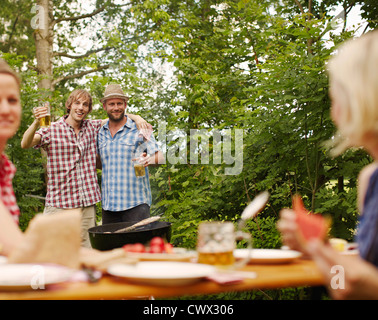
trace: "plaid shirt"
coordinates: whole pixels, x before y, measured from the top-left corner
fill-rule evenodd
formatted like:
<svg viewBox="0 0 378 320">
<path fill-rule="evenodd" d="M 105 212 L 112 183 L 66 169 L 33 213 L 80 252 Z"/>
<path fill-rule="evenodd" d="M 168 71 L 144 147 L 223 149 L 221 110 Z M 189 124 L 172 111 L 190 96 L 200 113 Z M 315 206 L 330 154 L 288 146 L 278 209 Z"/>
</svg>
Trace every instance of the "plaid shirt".
<svg viewBox="0 0 378 320">
<path fill-rule="evenodd" d="M 145 170 L 146 173 L 144 177 L 136 177 L 132 161 L 133 157 L 138 157 L 140 153 L 135 156 L 136 147 L 140 141 L 143 145 L 143 149 L 147 149 L 149 154 L 153 154 L 158 151 L 158 146 L 152 135 L 147 142 L 143 144 L 143 138 L 139 133 L 135 124 L 131 119 L 127 118 L 126 124 L 112 137 L 109 130 L 108 121 L 100 130 L 98 136 L 98 148 L 102 164 L 102 209 L 110 211 L 121 211 L 129 209 L 141 204 L 146 204 L 151 205 L 151 193 L 147 167 Z"/>
<path fill-rule="evenodd" d="M 16 168 L 7 157 L 3 154 L 1 154 L 0 159 L 0 199 L 4 205 L 9 211 L 16 222 L 18 223 L 20 211 L 16 201 L 16 198 L 14 193 L 12 184 L 12 180 L 16 172 Z"/>
<path fill-rule="evenodd" d="M 41 143 L 34 148 L 42 147 L 47 153 L 47 168 L 48 180 L 46 200 L 45 206 L 61 208 L 79 208 L 93 205 L 101 200 L 101 196 L 97 178 L 96 163 L 96 142 L 98 130 L 101 128 L 101 120 L 84 120 L 81 128 L 77 136 L 74 130 L 65 120 L 66 116 L 53 123 L 47 128 L 40 128 L 36 133 L 41 135 Z"/>
</svg>

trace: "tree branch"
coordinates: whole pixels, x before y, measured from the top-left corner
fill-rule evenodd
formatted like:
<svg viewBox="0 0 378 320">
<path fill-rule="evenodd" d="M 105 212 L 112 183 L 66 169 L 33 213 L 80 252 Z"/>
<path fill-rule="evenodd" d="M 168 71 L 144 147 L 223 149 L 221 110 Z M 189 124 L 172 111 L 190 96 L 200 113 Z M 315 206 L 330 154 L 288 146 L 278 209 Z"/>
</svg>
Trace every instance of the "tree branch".
<svg viewBox="0 0 378 320">
<path fill-rule="evenodd" d="M 96 53 L 103 51 L 107 51 L 114 48 L 115 47 L 103 47 L 105 48 L 96 49 L 87 51 L 87 52 L 81 55 L 71 55 L 65 52 L 54 52 L 53 55 L 54 57 L 59 56 L 65 57 L 73 59 L 78 59 L 90 56 L 91 54 Z"/>
<path fill-rule="evenodd" d="M 63 21 L 74 21 L 86 18 L 91 17 L 98 14 L 99 13 L 105 10 L 108 5 L 105 5 L 100 8 L 96 10 L 91 13 L 78 16 L 68 17 L 61 18 L 57 19 L 52 22 L 53 24 L 54 25 Z"/>
<path fill-rule="evenodd" d="M 52 21 L 52 22 L 53 27 L 54 25 L 63 21 L 74 21 L 82 19 L 87 18 L 94 16 L 103 11 L 108 7 L 112 7 L 119 8 L 130 5 L 128 4 L 124 4 L 118 5 L 111 3 L 110 4 L 106 4 L 90 13 L 82 15 L 70 17 L 65 17 L 57 19 Z"/>
<path fill-rule="evenodd" d="M 93 73 L 99 71 L 108 69 L 111 66 L 109 65 L 105 65 L 97 68 L 80 72 L 79 73 L 66 76 L 60 77 L 53 81 L 53 86 L 62 81 L 68 80 L 71 79 L 79 78 L 90 73 Z"/>
<path fill-rule="evenodd" d="M 19 15 L 17 15 L 13 24 L 11 32 L 9 36 L 6 52 L 10 50 L 12 37 L 13 37 L 16 27 L 19 17 Z"/>
<path fill-rule="evenodd" d="M 302 14 L 304 14 L 305 13 L 303 8 L 299 1 L 298 0 L 294 0 L 298 6 Z"/>
</svg>

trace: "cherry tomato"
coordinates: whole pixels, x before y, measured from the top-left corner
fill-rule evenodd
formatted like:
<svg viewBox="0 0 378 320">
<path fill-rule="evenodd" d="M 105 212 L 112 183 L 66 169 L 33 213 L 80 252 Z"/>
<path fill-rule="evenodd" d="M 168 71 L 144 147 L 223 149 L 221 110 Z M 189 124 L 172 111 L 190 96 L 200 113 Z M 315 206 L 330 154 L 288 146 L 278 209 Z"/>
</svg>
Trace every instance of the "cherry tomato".
<svg viewBox="0 0 378 320">
<path fill-rule="evenodd" d="M 123 246 L 123 249 L 127 252 L 142 253 L 146 251 L 144 245 L 140 243 L 136 243 L 134 244 L 127 244 Z"/>
<path fill-rule="evenodd" d="M 123 251 L 129 252 L 133 245 L 131 244 L 125 244 L 122 248 L 125 250 Z"/>
<path fill-rule="evenodd" d="M 159 245 L 151 245 L 149 251 L 149 253 L 162 253 L 164 252 L 164 248 L 163 248 Z"/>
<path fill-rule="evenodd" d="M 145 252 L 145 246 L 143 244 L 139 243 L 135 243 L 133 246 L 133 252 L 137 252 L 140 253 Z"/>
<path fill-rule="evenodd" d="M 164 247 L 166 253 L 173 253 L 173 245 L 169 243 L 166 243 Z"/>
<path fill-rule="evenodd" d="M 151 248 L 153 246 L 157 246 L 161 248 L 162 252 L 164 249 L 165 242 L 163 238 L 159 237 L 155 237 L 151 239 L 150 244 Z"/>
</svg>

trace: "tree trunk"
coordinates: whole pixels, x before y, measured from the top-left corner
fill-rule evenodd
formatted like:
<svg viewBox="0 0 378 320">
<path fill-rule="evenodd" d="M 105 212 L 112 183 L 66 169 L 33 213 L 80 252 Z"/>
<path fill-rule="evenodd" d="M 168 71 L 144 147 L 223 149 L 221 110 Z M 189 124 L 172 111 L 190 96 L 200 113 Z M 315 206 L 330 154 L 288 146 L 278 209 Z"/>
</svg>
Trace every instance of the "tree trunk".
<svg viewBox="0 0 378 320">
<path fill-rule="evenodd" d="M 35 27 L 34 35 L 36 51 L 37 68 L 40 79 L 38 87 L 40 93 L 39 100 L 39 104 L 46 100 L 51 96 L 53 89 L 53 69 L 52 65 L 53 51 L 53 33 L 52 18 L 53 16 L 52 11 L 53 5 L 51 0 L 37 0 L 37 15 L 36 24 L 31 27 Z M 48 180 L 47 171 L 47 153 L 41 148 L 42 159 L 44 159 L 43 163 L 45 182 L 46 187 Z"/>
<path fill-rule="evenodd" d="M 339 176 L 338 178 L 338 182 L 337 184 L 338 188 L 338 192 L 340 193 L 344 192 L 344 176 Z"/>
<path fill-rule="evenodd" d="M 50 96 L 53 89 L 53 74 L 52 70 L 53 44 L 52 10 L 52 0 L 37 0 L 38 16 L 39 17 L 37 27 L 34 32 L 34 36 L 36 49 L 37 69 L 41 79 L 38 84 L 38 87 L 41 93 L 41 100 L 45 100 L 49 96 Z"/>
</svg>

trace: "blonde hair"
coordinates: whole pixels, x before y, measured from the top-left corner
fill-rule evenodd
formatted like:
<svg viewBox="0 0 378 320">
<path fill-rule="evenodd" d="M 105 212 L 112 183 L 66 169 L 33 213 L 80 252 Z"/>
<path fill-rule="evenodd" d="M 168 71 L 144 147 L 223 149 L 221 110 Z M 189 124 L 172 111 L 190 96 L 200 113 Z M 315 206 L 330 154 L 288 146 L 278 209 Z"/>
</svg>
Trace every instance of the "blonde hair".
<svg viewBox="0 0 378 320">
<path fill-rule="evenodd" d="M 331 87 L 331 94 L 338 97 L 340 111 L 338 122 L 338 131 L 333 142 L 334 148 L 331 152 L 334 156 L 338 155 L 350 147 L 362 146 L 364 136 L 368 133 L 378 134 L 378 30 L 367 33 L 359 38 L 350 40 L 341 46 L 337 55 L 330 59 L 328 67 Z"/>
<path fill-rule="evenodd" d="M 65 104 L 66 108 L 66 113 L 69 114 L 71 109 L 72 104 L 78 99 L 83 97 L 85 99 L 88 101 L 89 111 L 90 113 L 92 110 L 92 98 L 88 91 L 87 91 L 83 89 L 75 89 L 70 95 Z"/>
</svg>

